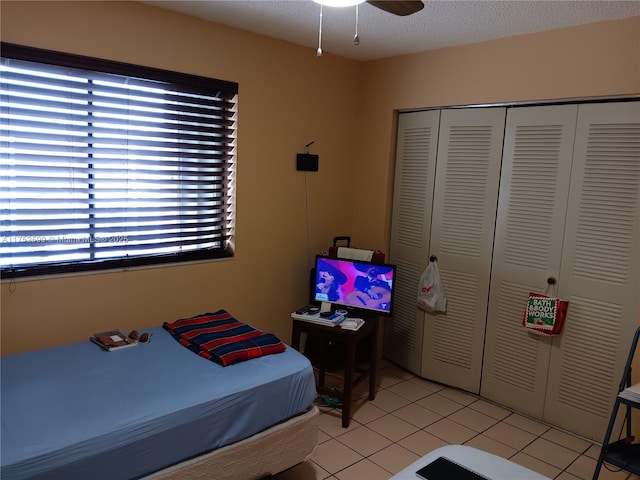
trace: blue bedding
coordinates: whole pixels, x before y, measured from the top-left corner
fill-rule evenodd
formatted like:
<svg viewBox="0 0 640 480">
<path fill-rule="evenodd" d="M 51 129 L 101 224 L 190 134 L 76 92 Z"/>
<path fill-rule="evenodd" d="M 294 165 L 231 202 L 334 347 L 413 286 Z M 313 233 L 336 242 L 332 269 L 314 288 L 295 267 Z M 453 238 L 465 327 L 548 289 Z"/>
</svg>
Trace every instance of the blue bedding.
<svg viewBox="0 0 640 480">
<path fill-rule="evenodd" d="M 200 357 L 181 345 L 164 328 L 152 328 L 152 342 L 113 352 L 104 351 L 89 341 L 1 358 L 1 410 L 0 475 L 1 479 L 98 480 L 135 479 L 184 460 L 243 439 L 306 410 L 315 398 L 315 383 L 311 365 L 303 355 L 288 346 L 283 353 L 264 356 L 224 367 Z"/>
</svg>

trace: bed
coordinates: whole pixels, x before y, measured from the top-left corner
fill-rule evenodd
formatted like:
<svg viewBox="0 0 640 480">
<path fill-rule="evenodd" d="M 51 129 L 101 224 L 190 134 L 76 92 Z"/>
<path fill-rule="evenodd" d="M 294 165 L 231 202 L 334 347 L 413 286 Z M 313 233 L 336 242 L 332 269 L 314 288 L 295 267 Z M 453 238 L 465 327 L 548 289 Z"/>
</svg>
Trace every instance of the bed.
<svg viewBox="0 0 640 480">
<path fill-rule="evenodd" d="M 280 472 L 309 458 L 317 442 L 318 410 L 314 405 L 315 385 L 312 367 L 303 355 L 287 346 L 284 352 L 255 358 L 224 367 L 197 355 L 182 345 L 161 326 L 150 330 L 152 342 L 108 353 L 89 341 L 1 358 L 1 437 L 0 476 L 3 480 L 24 479 L 70 480 L 103 479 L 111 480 L 144 478 L 150 480 L 189 479 L 256 479 Z"/>
<path fill-rule="evenodd" d="M 550 480 L 549 478 L 509 460 L 475 448 L 464 445 L 446 445 L 430 452 L 413 463 L 389 479 L 392 480 L 417 480 L 425 478 L 442 479 L 458 479 L 515 480 Z M 418 471 L 428 465 L 429 475 L 426 471 L 422 476 L 416 475 Z M 440 457 L 448 460 L 454 463 L 439 461 Z M 462 471 L 458 469 L 462 466 Z"/>
</svg>

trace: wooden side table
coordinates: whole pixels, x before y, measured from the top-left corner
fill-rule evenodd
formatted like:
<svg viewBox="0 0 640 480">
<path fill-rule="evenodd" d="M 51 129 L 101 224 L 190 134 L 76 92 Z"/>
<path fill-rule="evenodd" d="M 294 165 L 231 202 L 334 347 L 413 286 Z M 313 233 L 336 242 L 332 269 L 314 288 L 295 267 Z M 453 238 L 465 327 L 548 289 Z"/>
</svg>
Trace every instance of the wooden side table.
<svg viewBox="0 0 640 480">
<path fill-rule="evenodd" d="M 330 327 L 293 318 L 291 346 L 300 351 L 300 341 L 302 333 L 307 333 L 319 341 L 320 347 L 320 354 L 315 366 L 318 368 L 318 378 L 316 389 L 319 394 L 325 394 L 336 398 L 342 402 L 342 425 L 345 429 L 349 426 L 351 417 L 352 395 L 354 387 L 367 378 L 369 379 L 369 400 L 375 399 L 376 390 L 378 316 L 365 317 L 363 326 L 356 331 L 348 330 L 337 327 Z M 341 392 L 325 386 L 325 376 L 329 360 L 326 356 L 326 346 L 330 343 L 343 343 L 345 347 L 343 386 Z M 356 347 L 361 340 L 370 342 L 370 349 L 365 368 L 359 368 L 356 364 Z"/>
</svg>

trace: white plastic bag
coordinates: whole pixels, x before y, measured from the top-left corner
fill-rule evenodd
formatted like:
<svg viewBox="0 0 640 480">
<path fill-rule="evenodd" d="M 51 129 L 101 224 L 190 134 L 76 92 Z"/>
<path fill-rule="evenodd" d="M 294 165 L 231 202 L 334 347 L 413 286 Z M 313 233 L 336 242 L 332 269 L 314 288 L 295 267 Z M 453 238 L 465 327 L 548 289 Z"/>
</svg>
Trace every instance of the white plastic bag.
<svg viewBox="0 0 640 480">
<path fill-rule="evenodd" d="M 441 280 L 437 264 L 435 261 L 430 261 L 422 274 L 419 282 L 417 296 L 417 303 L 419 308 L 429 313 L 446 312 L 446 295 Z"/>
</svg>

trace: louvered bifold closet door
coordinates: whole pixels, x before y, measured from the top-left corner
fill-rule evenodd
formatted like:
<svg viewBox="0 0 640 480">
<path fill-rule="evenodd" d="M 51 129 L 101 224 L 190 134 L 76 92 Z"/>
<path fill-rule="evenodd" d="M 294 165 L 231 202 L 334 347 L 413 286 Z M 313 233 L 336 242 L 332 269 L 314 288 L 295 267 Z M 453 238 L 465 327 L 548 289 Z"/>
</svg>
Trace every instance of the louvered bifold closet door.
<svg viewBox="0 0 640 480">
<path fill-rule="evenodd" d="M 597 441 L 602 442 L 638 318 L 640 290 L 640 102 L 617 103 L 581 105 L 579 109 L 562 259 L 560 293 L 569 300 L 568 316 L 563 333 L 553 341 L 548 385 L 543 419 Z"/>
<path fill-rule="evenodd" d="M 424 347 L 421 372 L 423 377 L 475 393 L 479 392 L 496 209 L 499 183 L 505 116 L 505 108 L 445 109 L 441 118 L 431 234 L 431 253 L 437 257 L 439 269 L 448 300 L 446 314 L 425 314 Z"/>
<path fill-rule="evenodd" d="M 395 300 L 393 317 L 385 321 L 384 356 L 413 372 L 419 374 L 422 351 L 422 335 L 424 320 L 424 313 L 418 309 L 416 299 L 418 280 L 428 260 L 428 254 L 439 121 L 440 111 L 426 111 L 399 114 L 393 202 L 391 239 L 389 257 L 390 261 L 397 265 Z"/>
<path fill-rule="evenodd" d="M 508 111 L 496 229 L 481 395 L 522 412 L 538 418 L 542 418 L 552 338 L 528 332 L 521 324 L 529 291 L 544 293 L 548 277 L 559 279 L 561 287 L 565 281 L 559 278 L 566 207 L 569 185 L 577 110 L 576 105 L 513 108 Z"/>
</svg>

